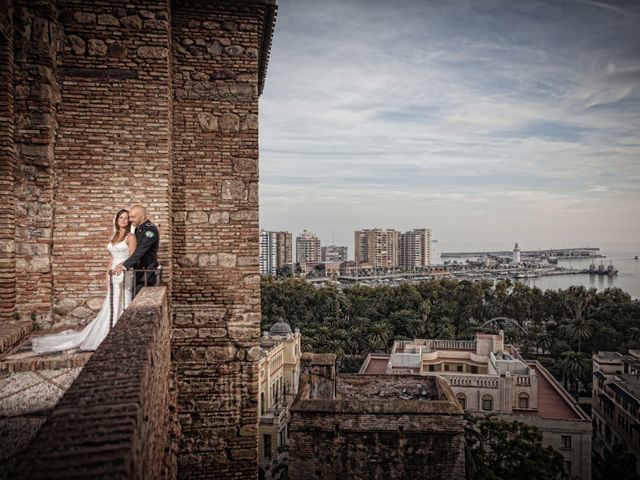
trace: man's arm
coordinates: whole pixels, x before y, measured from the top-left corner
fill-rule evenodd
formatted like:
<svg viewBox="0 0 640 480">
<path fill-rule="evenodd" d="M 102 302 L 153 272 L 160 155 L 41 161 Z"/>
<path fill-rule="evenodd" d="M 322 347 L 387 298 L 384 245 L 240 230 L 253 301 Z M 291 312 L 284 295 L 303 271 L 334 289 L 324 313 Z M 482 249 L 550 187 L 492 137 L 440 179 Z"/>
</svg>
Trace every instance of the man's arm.
<svg viewBox="0 0 640 480">
<path fill-rule="evenodd" d="M 153 246 L 158 240 L 158 234 L 154 229 L 150 229 L 145 232 L 142 240 L 137 246 L 135 250 L 131 256 L 122 264 L 126 269 L 130 269 L 134 267 L 144 256 Z"/>
</svg>

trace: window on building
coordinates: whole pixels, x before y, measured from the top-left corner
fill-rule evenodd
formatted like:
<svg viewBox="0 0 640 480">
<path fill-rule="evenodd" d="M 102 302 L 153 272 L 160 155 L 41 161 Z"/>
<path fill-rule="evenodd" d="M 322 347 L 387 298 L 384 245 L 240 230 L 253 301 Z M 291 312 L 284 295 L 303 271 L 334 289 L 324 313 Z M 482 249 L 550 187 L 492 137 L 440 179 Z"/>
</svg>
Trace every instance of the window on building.
<svg viewBox="0 0 640 480">
<path fill-rule="evenodd" d="M 272 439 L 270 434 L 264 434 L 263 437 L 263 450 L 264 448 L 263 456 L 270 459 L 272 454 L 272 443 L 271 441 Z"/>
<path fill-rule="evenodd" d="M 464 394 L 460 393 L 456 395 L 456 397 L 462 409 L 466 409 L 466 397 Z"/>
<path fill-rule="evenodd" d="M 562 447 L 562 448 L 569 449 L 572 447 L 572 437 L 569 435 L 562 435 L 561 439 Z"/>
<path fill-rule="evenodd" d="M 285 430 L 286 426 L 282 428 L 279 433 L 279 446 L 283 446 L 286 445 L 286 434 Z"/>
<path fill-rule="evenodd" d="M 476 366 L 471 366 L 471 373 L 476 374 L 478 373 L 478 367 Z"/>
<path fill-rule="evenodd" d="M 567 460 L 564 460 L 563 465 L 564 463 L 564 468 L 566 473 L 569 475 L 571 474 L 571 468 L 572 466 L 571 461 Z"/>
<path fill-rule="evenodd" d="M 261 392 L 260 397 L 260 410 L 262 416 L 265 412 L 265 396 L 264 392 Z"/>
<path fill-rule="evenodd" d="M 434 372 L 435 370 L 435 365 L 431 364 L 429 365 L 428 366 L 428 371 L 430 372 Z"/>
<path fill-rule="evenodd" d="M 449 371 L 449 366 L 450 365 L 446 364 L 444 366 L 444 371 Z"/>
<path fill-rule="evenodd" d="M 529 407 L 529 395 L 526 393 L 520 393 L 518 397 L 518 408 L 523 409 L 528 409 Z"/>
<path fill-rule="evenodd" d="M 484 395 L 482 398 L 482 409 L 485 411 L 492 411 L 493 409 L 493 398 L 489 395 Z"/>
<path fill-rule="evenodd" d="M 458 365 L 457 367 L 457 371 L 459 372 L 463 372 L 463 367 L 462 365 Z"/>
</svg>

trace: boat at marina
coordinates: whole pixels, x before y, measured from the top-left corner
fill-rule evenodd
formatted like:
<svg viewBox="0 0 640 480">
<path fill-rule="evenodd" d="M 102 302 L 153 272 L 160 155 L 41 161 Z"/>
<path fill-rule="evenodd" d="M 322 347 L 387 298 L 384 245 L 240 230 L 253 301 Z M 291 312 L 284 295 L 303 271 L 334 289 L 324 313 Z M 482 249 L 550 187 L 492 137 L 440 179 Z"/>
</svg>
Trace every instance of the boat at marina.
<svg viewBox="0 0 640 480">
<path fill-rule="evenodd" d="M 606 267 L 601 263 L 596 267 L 595 263 L 591 263 L 588 269 L 582 271 L 581 273 L 587 273 L 591 275 L 603 275 L 612 276 L 618 274 L 618 270 L 613 266 L 612 262 Z"/>
</svg>

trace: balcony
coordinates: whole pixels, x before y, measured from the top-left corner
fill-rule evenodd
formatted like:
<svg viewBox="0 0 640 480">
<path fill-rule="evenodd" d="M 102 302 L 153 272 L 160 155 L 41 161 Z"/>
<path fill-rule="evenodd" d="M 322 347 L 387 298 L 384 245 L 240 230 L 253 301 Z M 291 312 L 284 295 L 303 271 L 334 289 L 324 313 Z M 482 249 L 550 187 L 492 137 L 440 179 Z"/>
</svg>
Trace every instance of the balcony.
<svg viewBox="0 0 640 480">
<path fill-rule="evenodd" d="M 66 385 L 58 386 L 68 388 L 60 400 L 51 404 L 46 420 L 29 445 L 17 458 L 15 469 L 9 474 L 9 478 L 96 478 L 108 471 L 111 478 L 159 478 L 175 476 L 175 437 L 177 422 L 170 389 L 170 325 L 167 306 L 167 292 L 165 287 L 144 288 L 124 312 L 116 324 L 96 351 L 91 354 L 83 368 L 72 372 Z M 57 377 L 50 380 L 55 384 Z"/>
</svg>

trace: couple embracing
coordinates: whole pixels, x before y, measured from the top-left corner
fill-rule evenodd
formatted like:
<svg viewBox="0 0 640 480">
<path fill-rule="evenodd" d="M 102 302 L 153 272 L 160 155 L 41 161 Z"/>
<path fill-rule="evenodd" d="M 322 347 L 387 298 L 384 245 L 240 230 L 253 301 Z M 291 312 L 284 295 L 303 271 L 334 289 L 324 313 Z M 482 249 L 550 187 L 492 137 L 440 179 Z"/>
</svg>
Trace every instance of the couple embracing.
<svg viewBox="0 0 640 480">
<path fill-rule="evenodd" d="M 110 328 L 110 309 L 113 302 L 113 319 L 115 323 L 131 300 L 135 282 L 136 291 L 143 286 L 153 286 L 156 282 L 156 271 L 158 267 L 157 254 L 159 242 L 159 230 L 147 217 L 146 209 L 141 205 L 134 205 L 130 210 L 122 209 L 116 215 L 114 221 L 114 233 L 107 247 L 110 257 L 109 268 L 106 273 L 107 293 L 100 312 L 82 331 L 65 331 L 57 334 L 33 337 L 33 352 L 40 353 L 63 351 L 72 349 L 95 350 L 105 338 Z M 135 277 L 125 271 L 136 270 Z M 109 289 L 113 290 L 112 303 Z"/>
</svg>

